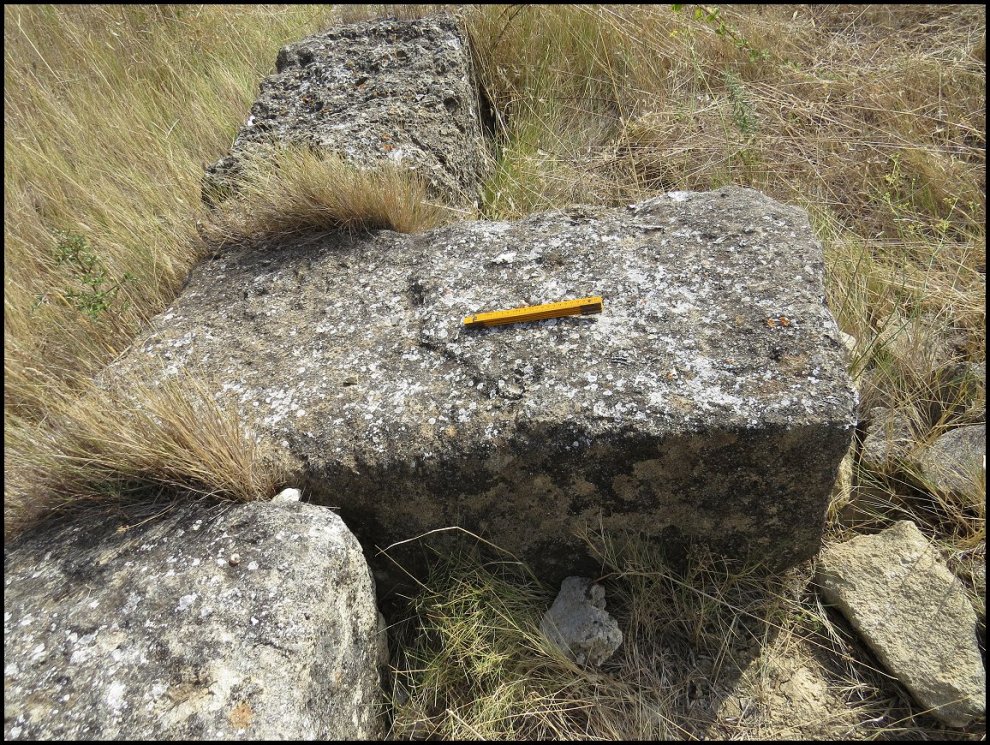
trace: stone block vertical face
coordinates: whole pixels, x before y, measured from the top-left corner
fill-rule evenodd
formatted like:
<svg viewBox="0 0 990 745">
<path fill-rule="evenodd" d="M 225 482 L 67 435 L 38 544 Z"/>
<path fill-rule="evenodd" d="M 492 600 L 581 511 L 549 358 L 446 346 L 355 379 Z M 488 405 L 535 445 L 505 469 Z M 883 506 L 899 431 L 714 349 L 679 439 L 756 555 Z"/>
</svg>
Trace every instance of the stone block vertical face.
<svg viewBox="0 0 990 745">
<path fill-rule="evenodd" d="M 829 495 L 855 426 L 855 397 L 836 323 L 824 305 L 822 253 L 803 212 L 746 189 L 730 188 L 710 193 L 674 193 L 622 209 L 580 207 L 512 222 L 470 222 L 409 236 L 386 231 L 358 236 L 335 234 L 272 246 L 238 246 L 197 268 L 185 292 L 120 364 L 167 376 L 182 368 L 215 381 L 217 397 L 238 407 L 248 425 L 296 459 L 310 498 L 337 508 L 368 551 L 445 526 L 462 525 L 528 560 L 552 582 L 571 574 L 583 554 L 576 530 L 639 530 L 674 548 L 702 540 L 733 556 L 756 555 L 781 567 L 808 558 L 818 551 Z M 603 313 L 475 330 L 461 326 L 467 314 L 589 296 L 604 296 Z"/>
<path fill-rule="evenodd" d="M 267 156 L 274 145 L 306 145 L 339 155 L 360 168 L 372 168 L 383 163 L 394 163 L 419 175 L 427 183 L 433 197 L 457 205 L 475 205 L 487 160 L 467 39 L 454 18 L 442 15 L 415 20 L 374 20 L 335 28 L 283 47 L 278 54 L 275 72 L 262 81 L 259 95 L 229 154 L 208 169 L 204 183 L 204 200 L 214 202 L 235 185 L 246 158 Z"/>
</svg>

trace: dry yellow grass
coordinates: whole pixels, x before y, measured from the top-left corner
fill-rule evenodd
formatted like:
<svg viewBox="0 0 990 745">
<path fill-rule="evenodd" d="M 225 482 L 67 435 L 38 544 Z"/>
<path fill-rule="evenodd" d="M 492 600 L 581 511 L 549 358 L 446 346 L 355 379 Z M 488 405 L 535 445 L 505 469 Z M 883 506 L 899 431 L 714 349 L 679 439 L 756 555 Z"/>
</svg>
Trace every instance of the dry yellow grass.
<svg viewBox="0 0 990 745">
<path fill-rule="evenodd" d="M 370 171 L 362 171 L 338 157 L 318 154 L 306 148 L 286 148 L 272 153 L 270 157 L 252 163 L 238 189 L 237 196 L 224 202 L 206 220 L 203 233 L 211 246 L 279 235 L 339 229 L 349 231 L 387 229 L 405 233 L 422 231 L 471 215 L 429 200 L 425 183 L 392 163 Z"/>
<path fill-rule="evenodd" d="M 5 408 L 31 421 L 44 418 L 49 389 L 74 389 L 123 349 L 149 317 L 165 308 L 203 249 L 194 229 L 201 214 L 200 183 L 204 166 L 225 152 L 279 46 L 308 32 L 332 16 L 329 7 L 262 7 L 248 13 L 218 6 L 123 7 L 119 6 L 6 6 L 4 10 L 5 100 L 4 239 Z M 69 296 L 72 291 L 84 291 L 101 270 L 106 273 L 103 289 L 131 275 L 107 311 L 89 318 Z M 89 272 L 55 257 L 60 232 L 83 236 L 100 262 Z"/>
<path fill-rule="evenodd" d="M 4 7 L 5 101 L 4 299 L 5 527 L 75 503 L 116 505 L 121 490 L 143 485 L 147 498 L 167 499 L 170 493 L 215 493 L 235 498 L 260 497 L 278 477 L 277 468 L 264 475 L 265 465 L 191 384 L 148 393 L 147 408 L 134 411 L 129 398 L 93 389 L 92 380 L 105 364 L 123 351 L 150 316 L 164 309 L 205 247 L 196 232 L 203 167 L 225 151 L 280 45 L 304 35 L 332 17 L 329 7 L 260 7 L 248 13 L 217 6 L 124 7 L 114 6 L 9 6 Z M 201 417 L 191 416 L 194 405 L 205 412 Z"/>
<path fill-rule="evenodd" d="M 557 589 L 541 584 L 518 563 L 480 545 L 459 552 L 438 554 L 431 573 L 410 605 L 410 615 L 392 628 L 398 652 L 393 658 L 391 738 L 399 739 L 655 740 L 660 739 L 817 739 L 884 736 L 940 737 L 944 730 L 914 707 L 909 696 L 892 682 L 835 613 L 823 607 L 809 582 L 814 567 L 805 565 L 782 574 L 768 573 L 755 564 L 739 565 L 698 549 L 682 567 L 669 564 L 657 544 L 632 536 L 588 536 L 589 547 L 601 560 L 609 612 L 617 618 L 623 633 L 622 646 L 600 669 L 581 668 L 544 638 L 538 626 Z M 787 683 L 795 673 L 812 681 L 807 698 Z"/>
<path fill-rule="evenodd" d="M 89 384 L 81 394 L 52 394 L 45 423 L 33 426 L 10 422 L 5 443 L 5 533 L 14 533 L 40 518 L 68 511 L 86 510 L 94 520 L 104 511 L 143 500 L 165 502 L 175 496 L 211 497 L 243 501 L 270 498 L 286 479 L 284 467 L 244 429 L 235 412 L 221 409 L 203 383 L 182 375 L 151 386 L 135 375 L 100 384 Z"/>
</svg>

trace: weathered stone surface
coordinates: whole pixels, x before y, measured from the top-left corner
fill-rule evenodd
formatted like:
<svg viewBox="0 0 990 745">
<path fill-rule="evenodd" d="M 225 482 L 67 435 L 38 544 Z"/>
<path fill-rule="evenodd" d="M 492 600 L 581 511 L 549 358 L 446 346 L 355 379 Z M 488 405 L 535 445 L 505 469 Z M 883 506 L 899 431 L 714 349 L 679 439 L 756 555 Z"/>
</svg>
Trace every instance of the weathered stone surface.
<svg viewBox="0 0 990 745">
<path fill-rule="evenodd" d="M 732 555 L 756 554 L 783 566 L 818 552 L 828 498 L 855 426 L 855 400 L 835 322 L 823 303 L 823 256 L 803 211 L 777 203 L 752 190 L 730 188 L 710 193 L 673 193 L 624 209 L 580 207 L 514 222 L 472 222 L 409 236 L 387 231 L 355 236 L 333 233 L 278 244 L 231 247 L 195 270 L 184 293 L 118 366 L 151 365 L 153 375 L 169 375 L 182 368 L 216 382 L 216 395 L 236 405 L 252 428 L 297 459 L 308 499 L 337 508 L 368 551 L 442 526 L 460 525 L 535 563 L 550 582 L 581 570 L 573 563 L 584 554 L 576 529 L 639 530 L 663 540 L 669 548 L 700 539 Z M 603 314 L 465 331 L 460 321 L 469 313 L 591 295 L 604 295 Z"/>
<path fill-rule="evenodd" d="M 212 203 L 236 183 L 246 158 L 265 157 L 273 145 L 306 145 L 331 151 L 364 169 L 385 162 L 398 163 L 421 176 L 436 197 L 457 204 L 473 205 L 477 198 L 487 159 L 467 41 L 453 17 L 438 15 L 415 20 L 373 20 L 332 29 L 281 48 L 276 61 L 276 72 L 262 81 L 258 98 L 230 153 L 208 169 L 204 183 L 204 200 Z"/>
<path fill-rule="evenodd" d="M 931 713 L 952 726 L 962 726 L 985 713 L 985 673 L 977 643 L 975 614 L 960 584 L 911 521 L 902 521 L 878 534 L 861 536 L 823 551 L 818 560 L 817 578 L 828 601 L 838 607 L 887 668 Z"/>
<path fill-rule="evenodd" d="M 164 517 L 123 530 L 120 519 L 102 525 L 80 524 L 26 535 L 4 548 L 4 736 L 8 739 L 322 739 L 380 737 L 378 663 L 384 648 L 370 573 L 357 541 L 334 512 L 314 505 L 255 503 L 240 505 L 179 504 Z"/>
<path fill-rule="evenodd" d="M 588 578 L 572 576 L 562 582 L 560 591 L 554 602 L 545 614 L 541 622 L 541 631 L 557 646 L 579 665 L 599 667 L 618 649 L 622 641 L 622 634 L 615 619 L 605 611 L 605 588 Z"/>
<path fill-rule="evenodd" d="M 916 440 L 909 413 L 902 409 L 890 409 L 883 407 L 876 407 L 871 410 L 867 433 L 860 450 L 860 456 L 863 466 L 870 470 L 882 471 L 897 467 L 900 461 L 906 457 Z"/>
<path fill-rule="evenodd" d="M 932 376 L 929 385 L 933 393 L 929 402 L 929 420 L 933 425 L 943 421 L 971 424 L 985 422 L 986 414 L 985 400 L 986 396 L 986 377 L 985 362 L 977 363 L 963 361 L 940 370 Z"/>
<path fill-rule="evenodd" d="M 980 472 L 985 470 L 986 434 L 986 424 L 980 424 L 956 428 L 942 435 L 930 445 L 916 453 L 913 457 L 915 463 L 925 481 L 940 491 L 960 495 L 975 491 L 976 478 Z"/>
</svg>

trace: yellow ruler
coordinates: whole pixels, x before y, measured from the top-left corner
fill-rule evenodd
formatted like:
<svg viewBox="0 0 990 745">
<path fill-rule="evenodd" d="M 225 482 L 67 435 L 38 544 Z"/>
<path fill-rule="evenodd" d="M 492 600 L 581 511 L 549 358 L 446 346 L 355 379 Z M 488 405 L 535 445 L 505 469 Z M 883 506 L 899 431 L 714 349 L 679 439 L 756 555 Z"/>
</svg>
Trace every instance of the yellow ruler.
<svg viewBox="0 0 990 745">
<path fill-rule="evenodd" d="M 580 314 L 582 315 L 600 313 L 603 309 L 603 299 L 599 296 L 592 296 L 578 299 L 545 304 L 476 314 L 467 316 L 463 319 L 463 323 L 466 328 L 484 327 L 554 318 Z"/>
</svg>

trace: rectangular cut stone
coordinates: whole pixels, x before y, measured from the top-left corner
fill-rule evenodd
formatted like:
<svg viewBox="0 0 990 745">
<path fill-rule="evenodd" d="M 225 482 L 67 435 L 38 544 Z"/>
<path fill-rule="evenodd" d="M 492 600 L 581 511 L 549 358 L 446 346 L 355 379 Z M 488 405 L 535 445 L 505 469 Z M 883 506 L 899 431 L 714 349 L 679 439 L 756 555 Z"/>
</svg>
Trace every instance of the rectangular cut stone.
<svg viewBox="0 0 990 745">
<path fill-rule="evenodd" d="M 261 82 L 259 95 L 244 126 L 239 131 L 230 153 L 208 169 L 204 181 L 204 199 L 211 204 L 235 187 L 246 158 L 267 156 L 274 145 L 303 145 L 331 151 L 363 169 L 391 162 L 422 176 L 433 196 L 451 204 L 473 205 L 478 197 L 487 159 L 467 39 L 454 18 L 443 14 L 414 20 L 381 19 L 337 27 L 283 47 L 278 53 L 275 72 Z"/>
<path fill-rule="evenodd" d="M 363 235 L 325 234 L 291 242 L 233 247 L 196 269 L 183 295 L 155 323 L 155 331 L 119 363 L 125 367 L 146 364 L 160 376 L 184 368 L 215 381 L 217 397 L 235 403 L 250 426 L 295 458 L 306 477 L 306 497 L 336 507 L 368 550 L 445 526 L 462 525 L 531 562 L 551 580 L 567 574 L 582 554 L 575 530 L 639 530 L 673 547 L 702 540 L 731 555 L 755 554 L 783 567 L 817 553 L 831 487 L 853 433 L 856 403 L 835 321 L 823 303 L 823 254 L 803 212 L 746 189 L 729 188 L 709 193 L 673 193 L 622 209 L 579 207 L 511 222 L 470 222 L 411 236 L 385 231 Z M 466 314 L 598 295 L 604 298 L 603 313 L 478 329 L 462 328 Z"/>
</svg>

